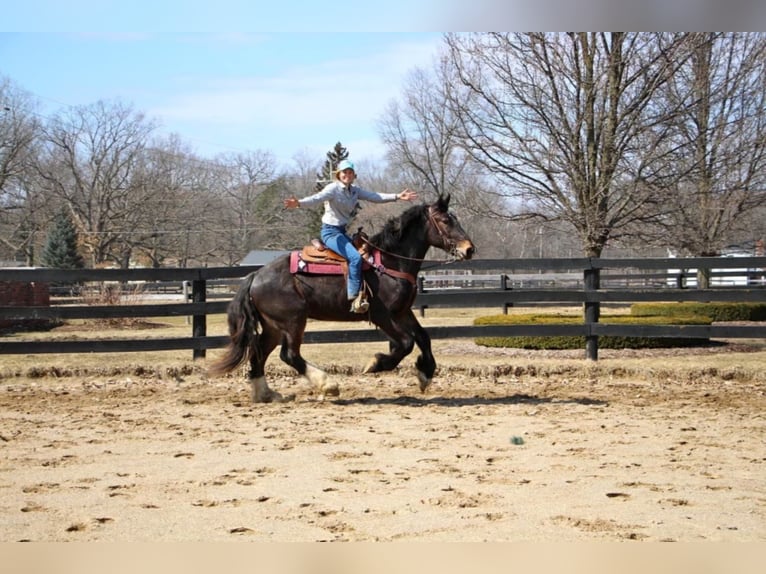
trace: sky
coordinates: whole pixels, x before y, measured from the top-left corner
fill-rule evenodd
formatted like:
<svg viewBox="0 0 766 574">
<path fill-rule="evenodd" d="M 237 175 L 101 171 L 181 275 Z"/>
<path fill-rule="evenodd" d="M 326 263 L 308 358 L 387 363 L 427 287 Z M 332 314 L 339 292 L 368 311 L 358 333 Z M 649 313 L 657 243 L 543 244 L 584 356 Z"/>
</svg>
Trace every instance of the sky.
<svg viewBox="0 0 766 574">
<path fill-rule="evenodd" d="M 321 161 L 338 140 L 346 146 L 353 158 L 380 160 L 384 150 L 377 133 L 377 122 L 390 101 L 400 96 L 406 76 L 415 66 L 430 67 L 443 41 L 441 33 L 425 32 L 391 33 L 158 33 L 0 33 L 0 73 L 37 99 L 43 116 L 69 107 L 116 100 L 126 103 L 160 124 L 159 134 L 177 133 L 198 154 L 209 158 L 219 153 L 261 150 L 271 151 L 281 163 L 289 162 L 296 153 L 307 153 Z"/>
<path fill-rule="evenodd" d="M 159 134 L 177 133 L 199 156 L 211 157 L 219 153 L 260 150 L 271 151 L 281 164 L 289 164 L 296 154 L 316 155 L 319 163 L 338 140 L 347 147 L 353 159 L 381 160 L 384 150 L 376 125 L 389 102 L 402 95 L 406 75 L 415 67 L 430 68 L 443 42 L 444 32 L 494 30 L 521 31 L 621 29 L 625 30 L 762 29 L 766 3 L 750 0 L 484 0 L 388 0 L 384 3 L 331 3 L 302 0 L 216 0 L 209 2 L 148 0 L 25 0 L 5 3 L 0 21 L 0 74 L 38 99 L 44 116 L 66 108 L 117 99 L 160 124 Z"/>
</svg>

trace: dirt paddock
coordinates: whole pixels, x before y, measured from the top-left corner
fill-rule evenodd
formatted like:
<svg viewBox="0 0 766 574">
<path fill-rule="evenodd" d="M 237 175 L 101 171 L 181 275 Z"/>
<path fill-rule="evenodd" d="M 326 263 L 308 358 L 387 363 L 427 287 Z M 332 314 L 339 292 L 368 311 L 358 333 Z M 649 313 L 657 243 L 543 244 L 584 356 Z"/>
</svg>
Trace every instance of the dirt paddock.
<svg viewBox="0 0 766 574">
<path fill-rule="evenodd" d="M 296 394 L 295 402 L 252 406 L 242 375 L 207 380 L 203 365 L 162 370 L 138 363 L 109 370 L 107 355 L 103 372 L 66 368 L 6 373 L 0 381 L 0 541 L 581 541 L 766 541 L 766 378 L 743 366 L 754 354 L 732 350 L 689 355 L 683 368 L 669 369 L 661 352 L 650 367 L 625 352 L 606 356 L 595 365 L 567 355 L 490 351 L 462 341 L 434 345 L 440 369 L 428 394 L 420 395 L 411 361 L 392 374 L 364 375 L 360 367 L 369 356 L 364 345 L 358 359 L 329 369 L 341 385 L 341 397 L 320 402 L 307 383 L 274 361 L 269 382 L 276 391 Z M 319 354 L 311 360 L 327 369 Z M 714 365 L 726 354 L 726 367 Z"/>
</svg>

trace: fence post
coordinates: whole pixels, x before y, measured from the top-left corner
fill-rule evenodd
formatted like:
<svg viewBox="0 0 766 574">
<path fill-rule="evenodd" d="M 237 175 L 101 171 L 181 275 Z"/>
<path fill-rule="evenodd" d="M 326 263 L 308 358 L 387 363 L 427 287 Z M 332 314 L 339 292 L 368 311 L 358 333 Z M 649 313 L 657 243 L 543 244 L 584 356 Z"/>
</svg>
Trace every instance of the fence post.
<svg viewBox="0 0 766 574">
<path fill-rule="evenodd" d="M 508 275 L 504 273 L 500 275 L 500 288 L 504 291 L 509 290 L 508 283 Z M 503 305 L 503 314 L 506 315 L 508 314 L 508 308 L 513 306 L 513 302 L 505 302 Z"/>
<path fill-rule="evenodd" d="M 600 314 L 600 302 L 596 301 L 586 301 L 584 305 L 584 321 L 588 327 L 586 337 L 586 357 L 591 360 L 596 361 L 598 358 L 598 336 L 590 334 L 590 324 L 598 322 Z M 585 292 L 598 290 L 600 286 L 600 269 L 594 269 L 592 266 L 584 270 L 584 288 Z"/>
<path fill-rule="evenodd" d="M 185 304 L 191 301 L 190 284 L 189 280 L 182 280 L 182 299 Z M 187 325 L 191 324 L 191 317 L 186 315 L 186 323 Z"/>
<path fill-rule="evenodd" d="M 204 303 L 206 300 L 206 281 L 197 279 L 192 281 L 192 301 L 195 303 Z M 193 316 L 192 329 L 192 337 L 204 337 L 207 335 L 206 330 L 206 315 L 204 313 L 200 315 L 196 314 Z M 194 348 L 193 351 L 193 359 L 204 358 L 207 350 Z"/>
<path fill-rule="evenodd" d="M 424 277 L 419 274 L 416 280 L 417 284 L 417 293 L 425 293 L 424 281 Z M 425 310 L 427 307 L 427 305 L 421 305 L 419 309 L 421 317 L 425 317 Z"/>
</svg>

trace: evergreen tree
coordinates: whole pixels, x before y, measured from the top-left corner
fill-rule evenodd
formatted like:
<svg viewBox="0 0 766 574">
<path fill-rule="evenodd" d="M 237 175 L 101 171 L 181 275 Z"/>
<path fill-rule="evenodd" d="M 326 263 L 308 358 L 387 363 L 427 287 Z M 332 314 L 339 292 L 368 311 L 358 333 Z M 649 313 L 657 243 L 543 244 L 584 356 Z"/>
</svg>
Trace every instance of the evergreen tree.
<svg viewBox="0 0 766 574">
<path fill-rule="evenodd" d="M 322 173 L 317 174 L 317 181 L 315 185 L 316 191 L 320 191 L 322 188 L 333 180 L 335 170 L 339 162 L 348 158 L 348 150 L 339 142 L 337 142 L 332 150 L 326 153 L 327 158 L 323 166 Z"/>
<path fill-rule="evenodd" d="M 71 218 L 66 210 L 62 209 L 56 215 L 46 240 L 41 257 L 42 264 L 46 267 L 65 269 L 76 269 L 84 267 L 84 261 L 78 250 L 77 231 Z"/>
</svg>

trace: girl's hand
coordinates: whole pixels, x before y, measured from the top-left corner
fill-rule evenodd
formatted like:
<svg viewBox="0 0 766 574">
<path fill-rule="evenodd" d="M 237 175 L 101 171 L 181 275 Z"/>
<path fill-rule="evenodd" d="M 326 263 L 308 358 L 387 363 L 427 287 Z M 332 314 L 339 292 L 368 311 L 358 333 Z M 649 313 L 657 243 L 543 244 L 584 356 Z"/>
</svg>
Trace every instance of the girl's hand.
<svg viewBox="0 0 766 574">
<path fill-rule="evenodd" d="M 399 200 L 408 201 L 412 201 L 418 198 L 417 192 L 407 188 L 397 195 Z"/>
<path fill-rule="evenodd" d="M 296 197 L 291 197 L 284 200 L 284 204 L 285 208 L 291 209 L 293 208 L 297 208 L 300 206 L 299 201 Z"/>
</svg>

